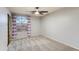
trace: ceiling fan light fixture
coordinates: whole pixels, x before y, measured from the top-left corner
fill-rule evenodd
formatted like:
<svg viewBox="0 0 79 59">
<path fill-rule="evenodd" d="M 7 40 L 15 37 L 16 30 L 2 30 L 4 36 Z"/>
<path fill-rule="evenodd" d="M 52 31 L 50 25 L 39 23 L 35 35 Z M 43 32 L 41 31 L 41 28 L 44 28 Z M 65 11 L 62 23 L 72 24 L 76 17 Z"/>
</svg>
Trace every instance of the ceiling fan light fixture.
<svg viewBox="0 0 79 59">
<path fill-rule="evenodd" d="M 35 15 L 39 15 L 40 13 L 37 11 L 36 10 Z"/>
</svg>

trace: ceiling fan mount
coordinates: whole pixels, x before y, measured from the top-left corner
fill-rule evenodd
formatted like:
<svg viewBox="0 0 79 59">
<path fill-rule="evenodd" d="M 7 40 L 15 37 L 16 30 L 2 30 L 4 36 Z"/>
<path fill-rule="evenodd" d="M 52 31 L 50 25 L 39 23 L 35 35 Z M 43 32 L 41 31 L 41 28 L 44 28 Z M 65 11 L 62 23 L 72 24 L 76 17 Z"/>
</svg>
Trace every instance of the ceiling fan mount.
<svg viewBox="0 0 79 59">
<path fill-rule="evenodd" d="M 39 7 L 34 7 L 37 9 L 39 9 Z"/>
</svg>

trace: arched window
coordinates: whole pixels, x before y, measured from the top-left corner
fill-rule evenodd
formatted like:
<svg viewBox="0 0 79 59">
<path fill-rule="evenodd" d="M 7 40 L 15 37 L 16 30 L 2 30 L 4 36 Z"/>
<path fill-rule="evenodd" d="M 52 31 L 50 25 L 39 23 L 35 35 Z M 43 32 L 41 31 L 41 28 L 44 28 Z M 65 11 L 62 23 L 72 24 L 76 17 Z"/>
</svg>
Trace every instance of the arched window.
<svg viewBox="0 0 79 59">
<path fill-rule="evenodd" d="M 17 31 L 20 31 L 27 30 L 28 18 L 27 16 L 16 16 L 16 21 Z"/>
</svg>

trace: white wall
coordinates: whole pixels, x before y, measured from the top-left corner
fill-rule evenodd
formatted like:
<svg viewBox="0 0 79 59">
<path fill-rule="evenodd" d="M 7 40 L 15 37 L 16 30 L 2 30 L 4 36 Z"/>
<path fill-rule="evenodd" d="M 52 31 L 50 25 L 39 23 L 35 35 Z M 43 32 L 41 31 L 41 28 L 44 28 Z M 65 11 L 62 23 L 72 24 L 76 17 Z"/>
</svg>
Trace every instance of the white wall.
<svg viewBox="0 0 79 59">
<path fill-rule="evenodd" d="M 8 36 L 7 33 L 8 29 L 7 31 L 7 20 L 8 22 L 7 18 L 7 14 L 10 14 L 10 12 L 5 8 L 0 7 L 0 50 L 7 50 L 8 37 L 6 36 Z"/>
<path fill-rule="evenodd" d="M 43 35 L 50 38 L 60 42 L 66 44 L 75 48 L 78 48 L 79 50 L 79 8 L 63 8 L 59 10 L 57 10 L 57 11 L 46 16 L 41 19 L 41 29 L 42 27 L 41 34 Z"/>
<path fill-rule="evenodd" d="M 32 29 L 31 34 L 32 36 L 36 36 L 40 35 L 40 18 L 38 17 L 33 17 L 32 15 L 31 20 L 31 31 Z M 17 39 L 19 39 L 27 37 L 27 31 L 20 31 L 22 32 L 17 32 Z"/>
<path fill-rule="evenodd" d="M 40 18 L 38 17 L 32 17 L 31 20 L 31 25 L 32 29 L 31 27 L 32 31 L 32 36 L 36 36 L 40 35 Z"/>
</svg>

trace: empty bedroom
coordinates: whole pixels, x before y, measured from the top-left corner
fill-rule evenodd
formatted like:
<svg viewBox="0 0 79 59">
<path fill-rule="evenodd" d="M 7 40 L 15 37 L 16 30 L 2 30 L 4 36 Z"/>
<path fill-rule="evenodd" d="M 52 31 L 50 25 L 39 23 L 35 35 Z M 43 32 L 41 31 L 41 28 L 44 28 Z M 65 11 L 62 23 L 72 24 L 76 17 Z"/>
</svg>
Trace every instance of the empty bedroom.
<svg viewBox="0 0 79 59">
<path fill-rule="evenodd" d="M 2 51 L 78 51 L 79 49 L 79 7 L 0 7 L 0 20 L 1 18 L 0 23 L 1 23 L 0 26 L 0 46 L 1 44 L 0 49 Z"/>
</svg>

